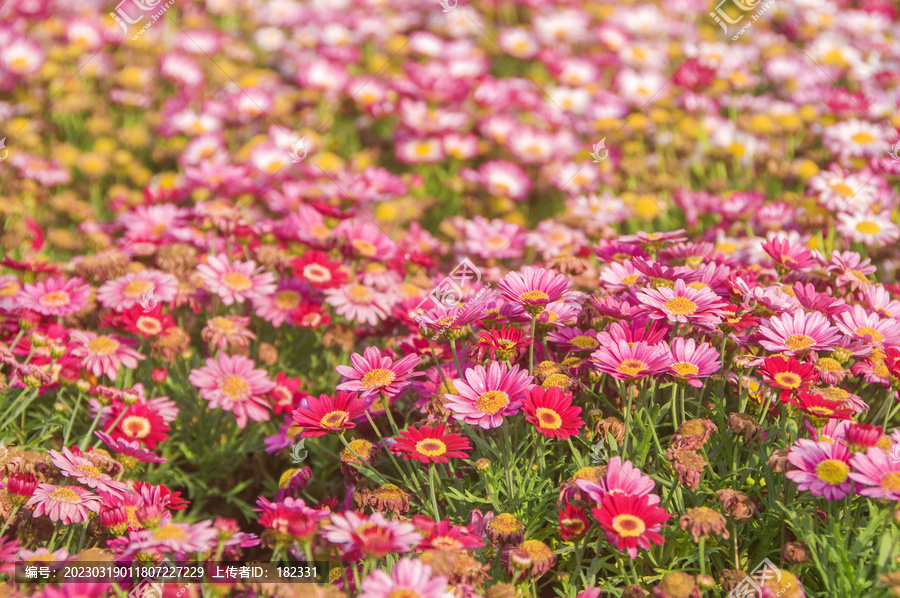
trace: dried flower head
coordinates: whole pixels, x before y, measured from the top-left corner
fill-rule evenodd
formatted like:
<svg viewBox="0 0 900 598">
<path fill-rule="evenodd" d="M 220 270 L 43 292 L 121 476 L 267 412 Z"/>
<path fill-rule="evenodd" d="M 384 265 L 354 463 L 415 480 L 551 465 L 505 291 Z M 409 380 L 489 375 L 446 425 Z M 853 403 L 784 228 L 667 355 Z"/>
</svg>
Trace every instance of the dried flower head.
<svg viewBox="0 0 900 598">
<path fill-rule="evenodd" d="M 695 542 L 699 542 L 700 537 L 709 537 L 713 535 L 728 539 L 729 535 L 727 528 L 727 521 L 723 515 L 707 507 L 690 508 L 680 519 L 680 524 L 682 529 L 689 529 Z"/>
</svg>

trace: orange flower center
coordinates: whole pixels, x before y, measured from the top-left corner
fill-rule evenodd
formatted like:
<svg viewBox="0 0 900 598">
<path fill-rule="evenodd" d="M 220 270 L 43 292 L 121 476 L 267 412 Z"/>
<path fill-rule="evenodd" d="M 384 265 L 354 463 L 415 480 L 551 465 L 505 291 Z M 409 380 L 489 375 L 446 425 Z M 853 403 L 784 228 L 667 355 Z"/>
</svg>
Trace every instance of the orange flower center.
<svg viewBox="0 0 900 598">
<path fill-rule="evenodd" d="M 277 293 L 275 299 L 275 303 L 278 308 L 284 310 L 288 310 L 296 308 L 300 301 L 300 295 L 294 291 L 287 290 Z"/>
<path fill-rule="evenodd" d="M 857 335 L 864 338 L 869 337 L 871 343 L 877 344 L 881 344 L 884 339 L 883 335 L 878 331 L 870 327 L 860 327 L 855 330 Z"/>
<path fill-rule="evenodd" d="M 253 284 L 250 278 L 238 272 L 230 272 L 225 274 L 221 278 L 222 282 L 232 290 L 240 292 L 242 291 L 246 291 L 252 288 Z"/>
<path fill-rule="evenodd" d="M 774 378 L 780 385 L 786 388 L 797 388 L 802 384 L 802 379 L 797 374 L 790 372 L 781 372 L 776 374 Z"/>
<path fill-rule="evenodd" d="M 67 292 L 61 291 L 52 291 L 45 294 L 40 297 L 39 302 L 41 305 L 51 307 L 60 307 L 68 305 L 70 302 L 70 298 Z"/>
<path fill-rule="evenodd" d="M 361 285 L 354 285 L 346 291 L 350 299 L 356 303 L 367 303 L 371 301 L 371 292 L 365 287 Z"/>
<path fill-rule="evenodd" d="M 808 336 L 801 334 L 796 334 L 789 337 L 784 340 L 784 345 L 791 350 L 795 352 L 802 351 L 810 348 L 814 343 L 814 339 Z"/>
<path fill-rule="evenodd" d="M 188 533 L 184 530 L 174 525 L 163 525 L 153 532 L 154 539 L 161 540 L 167 540 L 186 541 L 189 537 Z"/>
<path fill-rule="evenodd" d="M 75 469 L 79 477 L 86 477 L 98 479 L 103 475 L 98 468 L 92 465 L 88 464 L 79 464 Z"/>
<path fill-rule="evenodd" d="M 123 289 L 122 293 L 125 297 L 132 298 L 142 297 L 154 288 L 153 283 L 145 280 L 133 280 Z"/>
<path fill-rule="evenodd" d="M 104 335 L 105 336 L 100 336 L 89 342 L 87 349 L 92 356 L 107 356 L 116 352 L 119 346 L 119 342 L 112 338 Z"/>
<path fill-rule="evenodd" d="M 136 323 L 136 328 L 145 334 L 150 336 L 154 336 L 158 334 L 162 331 L 162 326 L 157 318 L 140 316 Z"/>
<path fill-rule="evenodd" d="M 440 456 L 447 452 L 447 448 L 444 442 L 438 439 L 428 438 L 430 439 L 424 439 L 416 443 L 416 451 L 429 457 Z"/>
<path fill-rule="evenodd" d="M 321 418 L 320 424 L 328 428 L 339 428 L 348 421 L 349 412 L 343 411 L 332 411 Z"/>
<path fill-rule="evenodd" d="M 678 315 L 690 315 L 696 312 L 698 305 L 685 297 L 678 296 L 666 301 L 663 307 L 671 313 Z"/>
<path fill-rule="evenodd" d="M 539 290 L 530 290 L 522 294 L 521 294 L 519 298 L 526 301 L 545 301 L 549 300 L 549 295 Z"/>
<path fill-rule="evenodd" d="M 627 514 L 622 514 L 615 517 L 612 521 L 612 526 L 619 535 L 625 537 L 638 537 L 642 535 L 646 529 L 645 523 L 639 518 L 633 515 Z"/>
<path fill-rule="evenodd" d="M 135 415 L 124 418 L 121 424 L 121 427 L 124 433 L 130 438 L 143 439 L 151 432 L 152 428 L 150 422 L 147 418 Z"/>
<path fill-rule="evenodd" d="M 250 396 L 251 392 L 250 386 L 244 378 L 236 375 L 228 375 L 219 380 L 219 389 L 221 393 L 226 395 L 233 401 L 241 401 Z"/>
<path fill-rule="evenodd" d="M 594 349 L 599 345 L 598 341 L 594 338 L 586 336 L 577 336 L 572 338 L 569 342 L 573 345 L 577 347 L 582 350 Z"/>
<path fill-rule="evenodd" d="M 559 414 L 554 410 L 546 408 L 539 408 L 536 412 L 536 418 L 540 427 L 553 430 L 559 429 L 562 425 L 562 420 Z"/>
<path fill-rule="evenodd" d="M 69 488 L 62 487 L 56 489 L 49 494 L 50 498 L 59 502 L 63 502 L 77 504 L 82 501 L 76 492 Z"/>
<path fill-rule="evenodd" d="M 376 253 L 376 248 L 374 244 L 368 240 L 362 239 L 355 239 L 351 243 L 356 250 L 360 253 L 366 256 L 372 256 Z"/>
</svg>

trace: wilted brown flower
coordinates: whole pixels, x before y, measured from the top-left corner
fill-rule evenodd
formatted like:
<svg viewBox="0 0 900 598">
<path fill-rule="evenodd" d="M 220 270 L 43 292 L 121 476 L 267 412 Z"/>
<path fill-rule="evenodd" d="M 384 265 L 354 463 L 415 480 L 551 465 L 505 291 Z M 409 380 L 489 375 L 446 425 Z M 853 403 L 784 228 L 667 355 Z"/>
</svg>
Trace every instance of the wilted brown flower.
<svg viewBox="0 0 900 598">
<path fill-rule="evenodd" d="M 746 578 L 751 576 L 747 572 L 740 570 L 732 570 L 724 569 L 719 576 L 719 582 L 722 586 L 725 592 L 730 592 L 736 588 Z"/>
<path fill-rule="evenodd" d="M 767 465 L 776 473 L 783 473 L 789 470 L 790 465 L 787 459 L 787 455 L 789 450 L 788 448 L 782 448 L 774 451 L 767 461 Z"/>
<path fill-rule="evenodd" d="M 606 438 L 606 434 L 611 435 L 619 445 L 624 441 L 625 435 L 625 427 L 623 421 L 615 417 L 607 417 L 596 422 L 595 427 L 596 433 L 602 438 Z"/>
<path fill-rule="evenodd" d="M 363 465 L 360 461 L 349 449 L 345 448 L 340 454 L 341 464 L 341 471 L 344 476 L 346 485 L 356 486 L 359 483 L 361 475 L 356 467 Z M 349 442 L 350 447 L 368 464 L 373 462 L 378 453 L 378 449 L 371 443 L 363 439 L 359 439 Z"/>
<path fill-rule="evenodd" d="M 410 501 L 410 496 L 399 487 L 393 484 L 384 484 L 372 490 L 368 497 L 368 504 L 375 512 L 386 513 L 397 513 L 404 514 L 409 511 Z"/>
<path fill-rule="evenodd" d="M 274 345 L 264 342 L 260 342 L 258 349 L 259 361 L 268 366 L 273 366 L 277 362 L 279 354 L 278 350 Z"/>
<path fill-rule="evenodd" d="M 322 343 L 325 348 L 339 347 L 345 352 L 349 352 L 353 347 L 355 343 L 355 335 L 353 329 L 343 324 L 338 323 L 334 323 L 327 328 L 322 338 Z"/>
<path fill-rule="evenodd" d="M 693 537 L 695 542 L 699 542 L 700 536 L 707 537 L 711 535 L 719 536 L 725 539 L 729 539 L 729 533 L 727 529 L 727 521 L 723 515 L 707 507 L 690 508 L 680 519 L 680 525 L 682 529 L 689 529 Z"/>
<path fill-rule="evenodd" d="M 494 546 L 501 546 L 511 544 L 517 545 L 521 543 L 523 539 L 525 529 L 525 525 L 517 518 L 513 515 L 508 513 L 500 513 L 485 524 L 484 530 L 485 534 Z"/>
<path fill-rule="evenodd" d="M 583 260 L 570 254 L 562 253 L 552 258 L 549 263 L 548 267 L 552 270 L 565 274 L 576 276 L 584 272 L 587 266 Z"/>
<path fill-rule="evenodd" d="M 621 597 L 622 598 L 644 598 L 650 595 L 650 593 L 637 584 L 633 584 L 625 589 Z"/>
<path fill-rule="evenodd" d="M 190 337 L 184 330 L 176 326 L 167 329 L 162 333 L 150 338 L 151 356 L 166 362 L 170 365 L 174 363 L 177 358 L 187 350 L 190 345 Z"/>
<path fill-rule="evenodd" d="M 673 448 L 683 450 L 696 450 L 702 447 L 710 437 L 713 432 L 718 430 L 717 426 L 709 419 L 691 419 L 681 424 L 675 434 L 670 440 L 670 444 Z"/>
<path fill-rule="evenodd" d="M 653 590 L 653 594 L 654 598 L 701 598 L 701 593 L 695 582 L 694 577 L 683 572 L 674 571 L 667 574 Z"/>
<path fill-rule="evenodd" d="M 887 587 L 892 596 L 900 597 L 900 571 L 896 571 L 879 575 L 879 580 L 883 586 Z"/>
<path fill-rule="evenodd" d="M 746 521 L 755 515 L 758 509 L 747 494 L 731 489 L 722 489 L 715 492 L 725 514 L 731 517 L 737 522 L 742 522 Z"/>
<path fill-rule="evenodd" d="M 546 574 L 556 563 L 556 557 L 554 553 L 547 545 L 540 541 L 531 539 L 525 541 L 509 552 L 509 566 L 514 566 L 513 560 L 516 553 L 522 553 L 528 557 L 528 565 L 523 567 L 516 567 L 522 569 L 528 569 L 532 580 L 534 580 Z M 526 562 L 524 558 L 519 564 Z M 510 575 L 514 574 L 510 570 Z"/>
<path fill-rule="evenodd" d="M 671 448 L 667 450 L 667 457 L 677 474 L 679 479 L 679 483 L 693 490 L 699 486 L 701 475 L 707 463 L 703 456 L 692 450 L 680 450 Z"/>
<path fill-rule="evenodd" d="M 156 263 L 160 270 L 176 275 L 192 271 L 197 263 L 197 250 L 193 247 L 189 245 L 180 243 L 172 243 L 160 246 L 155 259 Z"/>
<path fill-rule="evenodd" d="M 443 550 L 427 550 L 419 558 L 422 562 L 431 566 L 434 574 L 446 577 L 451 585 L 461 585 L 478 586 L 482 584 L 488 571 L 489 567 L 464 552 L 458 552 Z"/>
<path fill-rule="evenodd" d="M 519 598 L 520 594 L 518 593 L 514 584 L 499 583 L 487 588 L 484 594 L 485 598 Z"/>
<path fill-rule="evenodd" d="M 797 564 L 806 562 L 809 558 L 810 553 L 808 545 L 806 543 L 798 541 L 791 541 L 784 544 L 781 551 L 782 558 L 788 563 Z"/>
<path fill-rule="evenodd" d="M 742 438 L 747 446 L 753 446 L 762 440 L 764 433 L 762 428 L 753 417 L 745 413 L 729 413 L 729 430 L 734 434 Z"/>
</svg>

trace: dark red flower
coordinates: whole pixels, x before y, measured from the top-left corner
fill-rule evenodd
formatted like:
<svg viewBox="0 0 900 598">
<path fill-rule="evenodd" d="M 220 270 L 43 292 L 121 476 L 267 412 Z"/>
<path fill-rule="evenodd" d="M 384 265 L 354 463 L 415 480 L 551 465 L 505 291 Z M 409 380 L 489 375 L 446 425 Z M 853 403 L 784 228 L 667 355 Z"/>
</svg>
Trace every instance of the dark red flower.
<svg viewBox="0 0 900 598">
<path fill-rule="evenodd" d="M 788 402 L 790 396 L 803 388 L 808 388 L 812 386 L 818 381 L 819 373 L 814 364 L 802 363 L 794 357 L 776 356 L 767 357 L 760 369 L 765 381 L 772 386 L 781 389 L 781 402 Z"/>
<path fill-rule="evenodd" d="M 515 328 L 502 327 L 500 330 L 494 329 L 479 331 L 478 336 L 479 340 L 470 351 L 470 356 L 477 361 L 483 361 L 487 353 L 491 358 L 507 362 L 514 362 L 523 356 L 535 337 L 527 336 L 521 331 Z"/>
<path fill-rule="evenodd" d="M 401 438 L 390 448 L 392 452 L 403 454 L 404 460 L 415 459 L 425 464 L 436 462 L 441 463 L 447 463 L 449 458 L 466 458 L 469 453 L 463 452 L 472 448 L 469 442 L 458 433 L 445 433 L 445 427 L 442 422 L 434 426 L 425 425 L 418 429 L 410 428 L 400 434 Z"/>
<path fill-rule="evenodd" d="M 581 407 L 572 406 L 572 397 L 564 393 L 558 387 L 552 387 L 546 390 L 538 386 L 535 386 L 525 393 L 527 397 L 522 407 L 525 414 L 526 421 L 535 425 L 538 432 L 547 437 L 565 439 L 578 433 L 578 429 L 584 425 L 584 421 L 580 417 Z"/>
<path fill-rule="evenodd" d="M 364 415 L 367 409 L 367 400 L 358 398 L 357 393 L 341 391 L 334 396 L 323 394 L 317 399 L 312 397 L 308 399 L 308 409 L 298 408 L 292 412 L 293 419 L 303 430 L 302 437 L 314 437 L 323 436 L 329 433 L 339 433 L 344 430 L 356 427 L 354 420 Z"/>
<path fill-rule="evenodd" d="M 584 508 L 566 502 L 565 507 L 559 511 L 559 518 L 560 534 L 563 539 L 566 540 L 583 536 L 587 530 L 589 525 Z"/>
</svg>

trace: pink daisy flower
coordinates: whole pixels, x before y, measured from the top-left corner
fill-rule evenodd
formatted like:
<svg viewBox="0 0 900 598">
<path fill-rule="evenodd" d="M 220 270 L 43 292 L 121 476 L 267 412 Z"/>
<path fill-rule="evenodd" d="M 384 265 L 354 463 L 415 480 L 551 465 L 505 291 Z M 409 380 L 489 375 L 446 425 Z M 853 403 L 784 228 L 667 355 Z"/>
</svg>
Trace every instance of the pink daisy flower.
<svg viewBox="0 0 900 598">
<path fill-rule="evenodd" d="M 873 446 L 864 453 L 856 453 L 850 458 L 850 463 L 855 471 L 849 473 L 848 478 L 867 487 L 857 489 L 858 494 L 875 499 L 886 498 L 893 501 L 900 501 L 900 460 L 893 459 L 883 450 Z"/>
<path fill-rule="evenodd" d="M 63 275 L 56 278 L 49 278 L 34 284 L 25 284 L 18 292 L 16 297 L 19 307 L 28 309 L 46 316 L 64 317 L 74 314 L 86 307 L 92 288 L 80 278 L 76 277 L 66 280 Z"/>
<path fill-rule="evenodd" d="M 264 272 L 262 267 L 257 267 L 254 261 L 242 262 L 238 261 L 230 262 L 211 254 L 207 259 L 207 264 L 197 266 L 197 270 L 204 285 L 208 288 L 210 292 L 219 296 L 225 305 L 231 305 L 236 302 L 241 303 L 248 299 L 252 300 L 260 298 L 272 293 L 276 290 L 275 278 L 272 273 Z"/>
<path fill-rule="evenodd" d="M 759 331 L 763 338 L 759 340 L 760 345 L 767 350 L 793 356 L 809 350 L 823 350 L 828 349 L 836 343 L 840 334 L 838 329 L 831 325 L 824 316 L 817 312 L 809 312 L 798 311 L 792 314 L 787 313 L 769 319 L 759 327 Z"/>
<path fill-rule="evenodd" d="M 257 316 L 270 323 L 276 328 L 280 328 L 284 322 L 293 323 L 292 315 L 304 300 L 307 295 L 306 289 L 309 287 L 295 278 L 287 278 L 280 282 L 274 294 L 257 297 L 253 302 Z"/>
<path fill-rule="evenodd" d="M 114 480 L 108 475 L 102 472 L 90 461 L 82 456 L 74 454 L 70 449 L 63 447 L 63 453 L 53 450 L 48 451 L 53 464 L 67 477 L 74 477 L 78 482 L 96 490 L 116 495 L 121 495 L 128 491 L 128 487 L 124 483 Z"/>
<path fill-rule="evenodd" d="M 497 361 L 491 361 L 487 368 L 478 365 L 465 371 L 465 382 L 458 380 L 453 383 L 455 390 L 459 395 L 445 393 L 445 398 L 449 401 L 446 405 L 447 409 L 454 412 L 454 418 L 487 429 L 499 427 L 503 422 L 504 417 L 512 416 L 519 412 L 526 391 L 530 386 L 533 379 L 524 369 L 520 371 L 517 365 L 511 369 Z"/>
<path fill-rule="evenodd" d="M 58 486 L 51 484 L 40 484 L 25 506 L 34 507 L 33 517 L 40 517 L 46 514 L 53 522 L 60 521 L 66 525 L 88 521 L 89 512 L 99 513 L 102 501 L 95 495 L 77 486 Z"/>
<path fill-rule="evenodd" d="M 625 340 L 619 339 L 614 346 L 602 346 L 591 354 L 591 361 L 599 371 L 608 374 L 617 380 L 636 380 L 666 371 L 672 362 L 672 356 L 664 342 L 650 345 L 645 342 L 638 342 L 630 344 Z"/>
<path fill-rule="evenodd" d="M 349 284 L 338 288 L 325 290 L 326 298 L 325 302 L 335 308 L 336 313 L 349 321 L 355 321 L 359 323 L 367 323 L 373 326 L 377 325 L 379 321 L 384 320 L 390 312 L 392 303 L 390 296 L 375 289 L 359 284 Z"/>
<path fill-rule="evenodd" d="M 512 302 L 522 305 L 529 313 L 538 314 L 542 312 L 548 304 L 558 301 L 566 295 L 571 285 L 571 280 L 567 276 L 545 269 L 526 266 L 520 272 L 510 272 L 499 282 L 499 289 L 503 297 Z"/>
<path fill-rule="evenodd" d="M 824 496 L 826 500 L 839 500 L 851 492 L 852 484 L 850 478 L 850 450 L 842 444 L 825 441 L 818 442 L 808 439 L 800 439 L 791 447 L 787 457 L 788 461 L 799 469 L 785 473 L 787 478 L 797 483 L 800 491 L 810 491 L 813 496 Z"/>
<path fill-rule="evenodd" d="M 101 431 L 95 431 L 94 434 L 102 441 L 118 456 L 133 459 L 138 462 L 147 463 L 164 463 L 168 461 L 166 458 L 162 458 L 142 447 L 138 441 L 129 441 L 122 438 L 117 439 Z"/>
<path fill-rule="evenodd" d="M 696 343 L 694 339 L 686 339 L 682 337 L 676 337 L 673 341 L 670 351 L 673 362 L 669 365 L 669 374 L 678 380 L 684 381 L 688 384 L 696 388 L 702 387 L 702 382 L 698 379 L 708 377 L 720 369 L 721 363 L 718 358 L 719 354 L 717 350 L 708 343 Z"/>
<path fill-rule="evenodd" d="M 82 359 L 82 366 L 96 376 L 106 375 L 113 381 L 117 380 L 117 372 L 121 366 L 131 369 L 137 369 L 138 362 L 147 358 L 130 347 L 137 343 L 132 339 L 126 339 L 114 334 L 99 335 L 92 331 L 72 330 L 70 334 L 70 350 L 69 354 Z"/>
<path fill-rule="evenodd" d="M 859 305 L 854 305 L 851 309 L 840 314 L 835 318 L 836 325 L 843 333 L 852 339 L 861 341 L 869 345 L 881 346 L 886 345 L 897 345 L 900 340 L 900 321 L 893 318 L 883 319 L 874 313 L 867 313 L 865 309 Z"/>
<path fill-rule="evenodd" d="M 674 289 L 663 286 L 656 288 L 646 288 L 635 295 L 647 309 L 649 317 L 656 319 L 661 319 L 665 318 L 672 323 L 689 323 L 707 327 L 713 327 L 719 324 L 724 316 L 725 303 L 720 300 L 718 296 L 707 287 L 697 288 L 687 286 L 683 279 L 677 279 L 674 284 Z"/>
<path fill-rule="evenodd" d="M 175 298 L 177 286 L 173 276 L 159 271 L 147 269 L 136 273 L 131 273 L 107 282 L 100 287 L 97 293 L 97 300 L 105 307 L 119 311 L 124 311 L 141 302 L 152 301 L 158 303 L 167 303 Z"/>
<path fill-rule="evenodd" d="M 411 377 L 424 375 L 420 372 L 411 372 L 422 359 L 416 355 L 408 355 L 396 361 L 381 354 L 380 350 L 375 347 L 367 347 L 364 352 L 363 356 L 353 353 L 350 358 L 353 367 L 340 365 L 335 368 L 344 378 L 341 384 L 335 387 L 339 390 L 360 392 L 360 397 L 375 395 L 380 393 L 389 398 L 397 396 L 409 385 Z"/>
<path fill-rule="evenodd" d="M 330 523 L 323 526 L 323 536 L 328 542 L 338 545 L 344 553 L 342 558 L 352 561 L 359 560 L 363 557 L 380 558 L 391 552 L 402 553 L 411 551 L 423 538 L 412 523 L 401 523 L 388 520 L 379 512 L 368 516 L 350 511 L 332 514 Z"/>
<path fill-rule="evenodd" d="M 659 504 L 660 499 L 656 494 L 652 494 L 656 484 L 652 478 L 642 473 L 640 469 L 634 466 L 630 460 L 622 461 L 621 456 L 616 456 L 609 460 L 606 474 L 596 483 L 589 480 L 579 479 L 575 480 L 575 484 L 599 504 L 604 496 L 615 494 L 623 494 L 627 496 L 647 496 L 649 505 Z"/>
<path fill-rule="evenodd" d="M 190 553 L 205 552 L 215 548 L 218 537 L 218 531 L 212 524 L 211 520 L 204 520 L 194 524 L 171 522 L 171 516 L 163 517 L 158 528 L 150 530 L 141 530 L 131 536 L 129 550 L 133 550 L 152 554 L 156 552 L 183 553 Z"/>
<path fill-rule="evenodd" d="M 209 402 L 210 408 L 220 407 L 227 411 L 233 411 L 237 419 L 237 426 L 242 429 L 246 426 L 248 418 L 254 421 L 268 421 L 271 406 L 265 395 L 275 387 L 275 383 L 270 380 L 267 371 L 253 368 L 255 364 L 251 359 L 238 355 L 232 356 L 222 353 L 217 359 L 207 358 L 205 366 L 190 372 L 189 381 L 200 390 L 200 396 Z"/>
<path fill-rule="evenodd" d="M 394 565 L 389 574 L 380 569 L 376 569 L 361 582 L 359 598 L 393 598 L 397 597 L 422 598 L 444 598 L 448 580 L 442 576 L 432 574 L 431 566 L 409 558 L 402 558 Z"/>
</svg>

